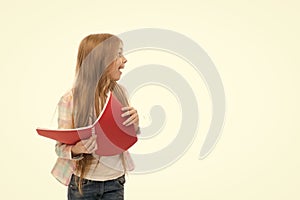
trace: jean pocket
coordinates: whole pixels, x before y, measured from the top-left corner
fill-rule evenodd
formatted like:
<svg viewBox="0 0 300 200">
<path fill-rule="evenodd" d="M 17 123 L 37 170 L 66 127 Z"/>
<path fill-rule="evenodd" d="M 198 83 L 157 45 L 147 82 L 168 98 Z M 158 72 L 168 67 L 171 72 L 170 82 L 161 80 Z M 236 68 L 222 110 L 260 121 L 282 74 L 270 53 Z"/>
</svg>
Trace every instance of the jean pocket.
<svg viewBox="0 0 300 200">
<path fill-rule="evenodd" d="M 71 183 L 70 181 L 69 186 L 71 189 L 78 190 L 79 179 L 80 178 L 74 175 L 73 176 L 71 179 Z M 82 179 L 82 188 L 87 185 L 88 185 L 88 184 L 90 181 L 86 179 Z"/>
<path fill-rule="evenodd" d="M 120 185 L 124 186 L 125 182 L 126 182 L 125 175 L 122 176 L 117 179 L 117 181 Z"/>
</svg>

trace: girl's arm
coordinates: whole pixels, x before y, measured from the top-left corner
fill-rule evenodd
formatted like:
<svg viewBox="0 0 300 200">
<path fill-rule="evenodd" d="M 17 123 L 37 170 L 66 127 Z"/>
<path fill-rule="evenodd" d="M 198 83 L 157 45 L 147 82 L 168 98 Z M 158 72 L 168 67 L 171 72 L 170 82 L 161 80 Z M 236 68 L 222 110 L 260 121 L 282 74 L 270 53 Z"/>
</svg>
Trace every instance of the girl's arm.
<svg viewBox="0 0 300 200">
<path fill-rule="evenodd" d="M 61 129 L 71 129 L 73 128 L 72 117 L 73 102 L 72 97 L 72 93 L 70 92 L 68 93 L 67 93 L 62 97 L 61 98 L 58 104 L 58 128 Z M 66 159 L 78 159 L 82 157 L 73 157 L 72 154 L 72 147 L 75 145 L 70 145 L 59 142 L 57 142 L 55 146 L 55 151 L 58 157 Z"/>
<path fill-rule="evenodd" d="M 96 138 L 97 137 L 93 136 L 85 140 L 81 140 L 74 145 L 70 145 L 58 142 L 57 143 L 55 147 L 55 150 L 58 157 L 66 159 L 70 159 L 75 160 L 82 159 L 84 153 L 88 154 L 92 153 L 97 149 Z M 60 100 L 58 104 L 58 128 L 61 129 L 70 129 L 74 128 L 72 117 L 73 102 L 71 93 L 67 93 L 67 94 L 63 96 Z"/>
</svg>

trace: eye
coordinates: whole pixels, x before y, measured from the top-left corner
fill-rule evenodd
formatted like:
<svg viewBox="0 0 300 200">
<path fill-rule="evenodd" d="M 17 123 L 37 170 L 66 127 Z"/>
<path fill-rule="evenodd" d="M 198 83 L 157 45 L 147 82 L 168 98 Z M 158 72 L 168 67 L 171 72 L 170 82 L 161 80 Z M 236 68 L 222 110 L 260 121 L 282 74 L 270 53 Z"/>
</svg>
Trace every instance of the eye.
<svg viewBox="0 0 300 200">
<path fill-rule="evenodd" d="M 120 51 L 118 54 L 119 57 L 122 57 L 123 55 L 122 51 L 121 53 Z"/>
</svg>

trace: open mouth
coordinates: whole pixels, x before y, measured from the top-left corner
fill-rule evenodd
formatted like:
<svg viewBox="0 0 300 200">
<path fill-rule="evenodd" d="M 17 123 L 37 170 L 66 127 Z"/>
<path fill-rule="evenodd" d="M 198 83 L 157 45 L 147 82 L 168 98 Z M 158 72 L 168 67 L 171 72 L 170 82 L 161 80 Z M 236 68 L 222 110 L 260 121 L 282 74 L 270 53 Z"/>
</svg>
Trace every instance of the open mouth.
<svg viewBox="0 0 300 200">
<path fill-rule="evenodd" d="M 118 69 L 120 72 L 122 68 L 123 70 L 124 68 L 124 66 L 120 66 Z"/>
</svg>

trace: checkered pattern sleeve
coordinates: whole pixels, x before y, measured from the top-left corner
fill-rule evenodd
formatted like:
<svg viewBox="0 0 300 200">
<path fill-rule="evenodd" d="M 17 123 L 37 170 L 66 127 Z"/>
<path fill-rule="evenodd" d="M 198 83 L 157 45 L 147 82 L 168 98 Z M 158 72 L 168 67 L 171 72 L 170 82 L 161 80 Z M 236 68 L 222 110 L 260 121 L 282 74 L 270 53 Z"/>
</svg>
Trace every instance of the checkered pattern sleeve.
<svg viewBox="0 0 300 200">
<path fill-rule="evenodd" d="M 72 115 L 73 105 L 72 92 L 70 91 L 63 96 L 61 98 L 58 104 L 58 128 L 61 129 L 69 129 L 73 128 Z M 73 145 L 64 144 L 64 143 L 57 142 L 55 148 L 56 153 L 59 158 L 70 159 L 72 159 L 71 149 Z"/>
</svg>

